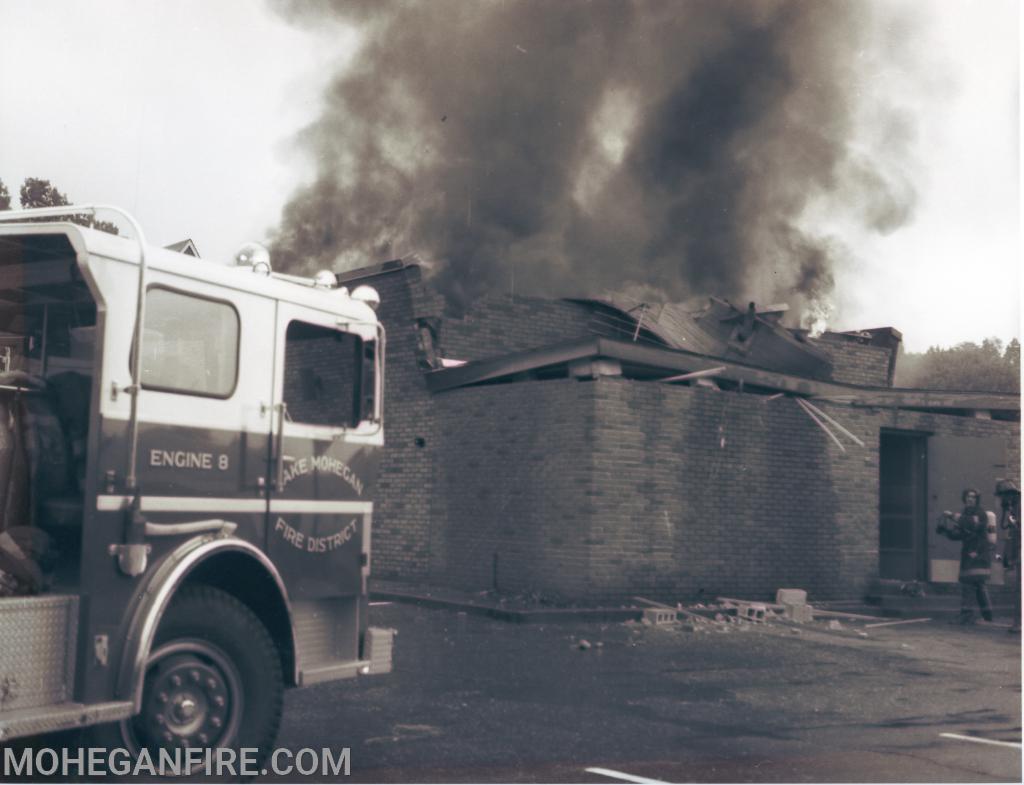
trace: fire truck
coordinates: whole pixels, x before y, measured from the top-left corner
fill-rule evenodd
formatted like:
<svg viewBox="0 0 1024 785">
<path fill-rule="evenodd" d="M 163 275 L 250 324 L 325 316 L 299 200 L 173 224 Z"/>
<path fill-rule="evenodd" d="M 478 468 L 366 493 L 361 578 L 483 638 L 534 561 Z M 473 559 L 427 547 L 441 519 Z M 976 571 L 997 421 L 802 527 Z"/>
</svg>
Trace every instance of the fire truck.
<svg viewBox="0 0 1024 785">
<path fill-rule="evenodd" d="M 147 245 L 136 219 L 116 207 L 91 205 L 0 213 L 0 554 L 8 583 L 0 599 L 0 741 L 88 726 L 95 740 L 136 753 L 183 748 L 271 748 L 278 730 L 284 689 L 390 671 L 393 630 L 368 627 L 367 578 L 370 570 L 372 495 L 383 436 L 382 403 L 385 336 L 375 311 L 380 299 L 372 287 L 343 288 L 329 271 L 308 279 L 274 272 L 264 249 L 251 243 L 226 265 Z M 82 225 L 107 210 L 133 229 L 129 239 Z"/>
</svg>

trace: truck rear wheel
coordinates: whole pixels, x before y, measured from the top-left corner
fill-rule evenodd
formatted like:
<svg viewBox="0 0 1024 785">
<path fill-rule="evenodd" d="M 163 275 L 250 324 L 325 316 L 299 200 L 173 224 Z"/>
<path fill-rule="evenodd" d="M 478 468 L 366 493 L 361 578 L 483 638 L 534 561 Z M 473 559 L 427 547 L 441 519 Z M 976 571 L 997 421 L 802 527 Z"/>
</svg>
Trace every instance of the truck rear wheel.
<svg viewBox="0 0 1024 785">
<path fill-rule="evenodd" d="M 206 585 L 184 588 L 172 602 L 158 628 L 146 668 L 141 713 L 118 724 L 119 744 L 135 756 L 145 747 L 156 762 L 160 749 L 173 750 L 177 748 L 223 749 L 258 748 L 258 767 L 263 765 L 275 741 L 282 711 L 283 683 L 280 660 L 269 633 L 252 611 L 230 594 Z"/>
</svg>

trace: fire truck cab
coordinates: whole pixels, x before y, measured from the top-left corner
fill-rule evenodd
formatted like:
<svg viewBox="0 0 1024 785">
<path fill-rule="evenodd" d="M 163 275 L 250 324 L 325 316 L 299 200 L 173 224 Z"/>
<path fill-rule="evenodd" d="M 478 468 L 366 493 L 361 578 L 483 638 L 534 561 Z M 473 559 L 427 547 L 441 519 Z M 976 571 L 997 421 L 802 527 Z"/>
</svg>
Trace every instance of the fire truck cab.
<svg viewBox="0 0 1024 785">
<path fill-rule="evenodd" d="M 374 483 L 383 440 L 382 399 L 385 342 L 374 289 L 339 289 L 332 273 L 306 279 L 274 273 L 257 251 L 242 254 L 229 266 L 146 245 L 141 229 L 127 213 L 116 211 L 134 228 L 132 240 L 66 220 L 108 208 L 78 207 L 0 214 L 0 545 L 26 556 L 28 591 L 0 600 L 0 740 L 89 725 L 106 746 L 155 752 L 160 748 L 272 748 L 280 719 L 283 688 L 390 671 L 392 631 L 366 626 Z"/>
</svg>

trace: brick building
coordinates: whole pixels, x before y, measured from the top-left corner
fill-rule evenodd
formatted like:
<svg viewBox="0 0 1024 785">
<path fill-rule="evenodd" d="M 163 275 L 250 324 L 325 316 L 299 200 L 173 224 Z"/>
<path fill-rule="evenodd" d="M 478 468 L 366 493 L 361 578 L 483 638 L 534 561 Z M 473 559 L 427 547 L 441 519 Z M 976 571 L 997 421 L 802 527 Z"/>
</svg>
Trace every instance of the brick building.
<svg viewBox="0 0 1024 785">
<path fill-rule="evenodd" d="M 956 580 L 957 545 L 933 534 L 937 512 L 959 506 L 959 490 L 971 483 L 989 494 L 996 477 L 1020 475 L 1018 396 L 897 390 L 891 387 L 900 335 L 890 328 L 812 338 L 779 325 L 781 308 L 739 310 L 714 299 L 697 314 L 668 306 L 656 313 L 621 302 L 495 297 L 476 303 L 463 318 L 449 318 L 414 264 L 390 263 L 338 276 L 342 284 L 370 283 L 379 290 L 388 343 L 385 416 L 386 438 L 374 532 L 374 575 L 472 590 L 534 591 L 569 600 L 612 603 L 635 594 L 681 599 L 702 593 L 761 597 L 784 585 L 805 587 L 815 599 L 859 597 L 879 578 Z"/>
</svg>

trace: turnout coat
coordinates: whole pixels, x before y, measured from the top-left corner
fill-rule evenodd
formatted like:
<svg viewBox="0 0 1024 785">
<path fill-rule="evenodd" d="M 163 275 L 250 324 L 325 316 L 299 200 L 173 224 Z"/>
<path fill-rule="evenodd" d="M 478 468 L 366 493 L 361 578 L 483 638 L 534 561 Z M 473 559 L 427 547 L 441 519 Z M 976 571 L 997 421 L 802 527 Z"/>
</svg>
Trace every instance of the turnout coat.
<svg viewBox="0 0 1024 785">
<path fill-rule="evenodd" d="M 961 541 L 961 553 L 959 579 L 962 582 L 975 582 L 981 580 L 987 580 L 991 573 L 991 564 L 992 546 L 987 536 L 988 524 L 988 515 L 981 506 L 965 507 L 956 518 L 957 525 L 946 531 L 946 536 L 951 540 Z"/>
</svg>

